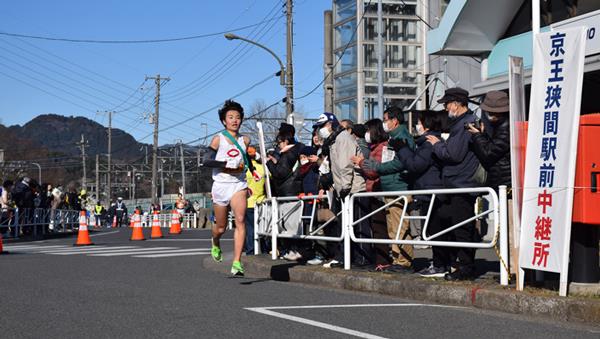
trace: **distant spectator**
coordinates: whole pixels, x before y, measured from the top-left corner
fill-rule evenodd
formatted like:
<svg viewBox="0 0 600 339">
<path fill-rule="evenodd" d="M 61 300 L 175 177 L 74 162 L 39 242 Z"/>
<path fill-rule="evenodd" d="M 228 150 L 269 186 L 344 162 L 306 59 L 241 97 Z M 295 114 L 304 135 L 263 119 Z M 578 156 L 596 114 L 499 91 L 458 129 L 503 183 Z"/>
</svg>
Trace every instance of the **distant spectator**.
<svg viewBox="0 0 600 339">
<path fill-rule="evenodd" d="M 12 216 L 13 203 L 11 199 L 11 191 L 13 187 L 13 181 L 9 180 L 5 180 L 3 183 L 1 188 L 0 201 L 1 212 L 0 217 L 0 233 L 5 233 L 10 230 L 3 226 L 7 226 Z"/>
</svg>

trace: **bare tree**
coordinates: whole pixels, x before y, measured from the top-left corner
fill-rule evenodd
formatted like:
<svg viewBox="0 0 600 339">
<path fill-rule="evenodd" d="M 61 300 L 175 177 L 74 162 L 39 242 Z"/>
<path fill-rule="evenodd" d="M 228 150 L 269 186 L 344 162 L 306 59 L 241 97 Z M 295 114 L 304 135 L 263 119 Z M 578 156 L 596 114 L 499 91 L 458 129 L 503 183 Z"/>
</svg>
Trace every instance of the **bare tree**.
<svg viewBox="0 0 600 339">
<path fill-rule="evenodd" d="M 261 121 L 263 124 L 263 129 L 265 136 L 265 140 L 267 149 L 275 139 L 276 136 L 281 123 L 286 121 L 286 114 L 283 108 L 279 105 L 270 107 L 262 100 L 256 100 L 251 106 L 250 113 L 245 113 L 246 117 L 241 129 L 241 133 L 249 136 L 253 145 L 258 145 L 258 129 L 256 126 L 256 122 Z"/>
</svg>

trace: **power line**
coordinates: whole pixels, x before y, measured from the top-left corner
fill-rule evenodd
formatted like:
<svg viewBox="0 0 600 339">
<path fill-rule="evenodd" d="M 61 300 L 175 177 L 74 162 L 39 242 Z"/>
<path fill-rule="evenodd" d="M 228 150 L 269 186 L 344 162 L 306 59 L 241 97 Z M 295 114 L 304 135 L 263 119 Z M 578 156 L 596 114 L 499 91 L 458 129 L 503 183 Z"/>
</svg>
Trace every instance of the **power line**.
<svg viewBox="0 0 600 339">
<path fill-rule="evenodd" d="M 203 115 L 220 107 L 221 103 L 216 105 L 187 119 L 181 121 L 176 124 L 174 124 L 159 130 L 161 132 L 177 127 L 182 124 L 186 123 Z M 232 96 L 231 98 L 235 98 L 248 92 L 260 85 L 266 82 L 277 75 L 273 74 L 258 82 L 254 84 L 240 92 Z M 145 136 L 138 141 L 140 141 L 152 136 L 152 133 Z"/>
<path fill-rule="evenodd" d="M 201 84 L 203 79 L 208 76 L 209 77 L 215 74 L 224 74 L 220 71 L 226 66 L 220 66 L 231 62 L 231 60 L 242 57 L 241 52 L 249 50 L 249 46 L 240 42 L 236 46 L 233 51 L 214 65 L 208 68 L 202 75 L 181 87 L 177 88 L 175 91 L 165 95 L 165 100 L 174 99 L 182 94 L 186 95 L 190 93 L 196 91 L 198 84 Z M 281 0 L 278 0 L 268 13 L 264 16 L 263 21 L 270 17 L 275 20 L 278 20 L 276 11 L 279 5 L 281 5 Z M 262 31 L 265 27 L 259 29 L 256 26 L 249 34 L 252 39 L 255 39 Z M 271 29 L 270 27 L 267 31 Z M 262 36 L 258 39 L 262 38 Z"/>
<path fill-rule="evenodd" d="M 77 43 L 88 43 L 111 44 L 131 44 L 154 43 L 163 43 L 197 39 L 215 36 L 224 34 L 228 32 L 245 30 L 265 23 L 267 21 L 260 21 L 262 22 L 218 32 L 183 37 L 159 39 L 141 40 L 103 40 L 83 39 L 59 38 L 44 36 L 29 35 L 17 33 L 4 32 L 0 32 L 0 35 L 3 35 L 13 37 L 33 39 L 64 42 Z M 275 20 L 276 18 L 266 20 L 268 21 Z"/>
</svg>

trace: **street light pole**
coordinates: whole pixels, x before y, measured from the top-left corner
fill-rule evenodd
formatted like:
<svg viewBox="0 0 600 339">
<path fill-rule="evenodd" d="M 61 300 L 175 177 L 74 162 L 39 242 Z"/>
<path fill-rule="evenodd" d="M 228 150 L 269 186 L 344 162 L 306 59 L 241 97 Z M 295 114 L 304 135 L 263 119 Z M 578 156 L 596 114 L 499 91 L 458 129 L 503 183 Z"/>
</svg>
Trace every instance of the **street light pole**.
<svg viewBox="0 0 600 339">
<path fill-rule="evenodd" d="M 229 40 L 241 40 L 261 48 L 266 51 L 270 54 L 276 59 L 280 66 L 279 77 L 280 75 L 280 83 L 286 90 L 286 119 L 288 123 L 292 116 L 292 112 L 293 106 L 292 107 L 293 93 L 292 86 L 289 80 L 286 83 L 286 71 L 282 61 L 272 50 L 261 44 L 257 42 L 231 33 L 224 34 L 224 37 Z M 291 66 L 291 60 L 290 63 Z"/>
<path fill-rule="evenodd" d="M 39 163 L 32 162 L 31 164 L 37 166 L 38 168 L 38 184 L 40 185 L 42 184 L 41 173 L 41 167 Z"/>
</svg>

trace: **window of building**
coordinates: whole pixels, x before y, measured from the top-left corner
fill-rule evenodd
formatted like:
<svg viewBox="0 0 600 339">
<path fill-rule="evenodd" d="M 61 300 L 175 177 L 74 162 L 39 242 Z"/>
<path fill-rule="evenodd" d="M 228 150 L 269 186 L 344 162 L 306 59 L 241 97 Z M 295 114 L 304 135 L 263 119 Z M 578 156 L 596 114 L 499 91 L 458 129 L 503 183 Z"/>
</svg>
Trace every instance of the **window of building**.
<svg viewBox="0 0 600 339">
<path fill-rule="evenodd" d="M 390 68 L 413 69 L 417 67 L 421 58 L 421 47 L 414 45 L 397 45 L 385 44 L 384 65 L 385 68 Z M 375 44 L 365 43 L 364 46 L 364 68 L 377 68 L 377 50 Z"/>
<path fill-rule="evenodd" d="M 416 42 L 419 38 L 417 34 L 418 30 L 418 21 L 416 20 L 389 18 L 383 18 L 384 32 L 384 39 L 387 41 L 404 42 L 402 41 L 411 42 Z M 364 26 L 364 39 L 368 41 L 376 41 L 377 37 L 377 18 L 366 18 Z"/>
<path fill-rule="evenodd" d="M 349 97 L 356 97 L 357 93 L 357 74 L 353 72 L 353 73 L 346 74 L 335 78 L 335 87 L 334 85 L 335 91 L 335 97 L 339 99 Z"/>
<path fill-rule="evenodd" d="M 356 69 L 357 65 L 356 45 L 354 45 L 344 50 L 345 49 L 338 50 L 335 54 L 335 58 L 334 62 L 340 59 L 335 68 L 335 74 L 337 74 Z"/>
<path fill-rule="evenodd" d="M 356 41 L 356 33 L 355 35 L 356 27 L 356 21 L 352 20 L 340 25 L 336 26 L 334 30 L 335 34 L 334 48 L 345 47 L 348 43 L 352 41 Z"/>
<path fill-rule="evenodd" d="M 408 0 L 404 1 L 396 0 L 386 0 L 382 5 L 382 12 L 386 15 L 415 15 L 416 11 L 417 1 L 412 1 Z M 366 3 L 364 8 L 367 15 L 377 14 L 377 1 L 371 1 L 370 3 Z"/>
<path fill-rule="evenodd" d="M 356 16 L 356 0 L 334 0 L 335 16 L 335 22 L 339 22 L 355 16 Z"/>
<path fill-rule="evenodd" d="M 349 119 L 353 121 L 358 121 L 357 112 L 357 102 L 355 98 L 350 100 L 343 101 L 335 104 L 335 114 L 339 120 L 345 119 Z"/>
<path fill-rule="evenodd" d="M 596 0 L 547 0 L 541 1 L 540 12 L 540 23 L 542 27 L 580 15 L 600 9 L 600 1 Z M 531 31 L 532 29 L 531 23 L 532 9 L 530 1 L 525 1 L 517 13 L 508 27 L 503 37 L 506 38 Z"/>
</svg>

